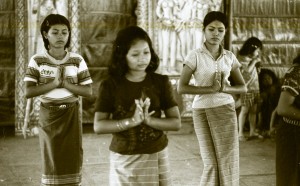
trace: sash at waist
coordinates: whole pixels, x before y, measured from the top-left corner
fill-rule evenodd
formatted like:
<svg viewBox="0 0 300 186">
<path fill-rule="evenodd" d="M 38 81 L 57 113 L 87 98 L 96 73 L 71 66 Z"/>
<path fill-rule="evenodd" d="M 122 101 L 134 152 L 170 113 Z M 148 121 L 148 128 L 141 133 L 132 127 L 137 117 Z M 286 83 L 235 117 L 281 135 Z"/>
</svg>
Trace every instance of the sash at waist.
<svg viewBox="0 0 300 186">
<path fill-rule="evenodd" d="M 68 103 L 55 104 L 51 103 L 41 103 L 42 106 L 47 109 L 52 110 L 60 110 L 69 108 L 73 106 L 78 103 L 77 100 L 76 102 Z"/>
</svg>

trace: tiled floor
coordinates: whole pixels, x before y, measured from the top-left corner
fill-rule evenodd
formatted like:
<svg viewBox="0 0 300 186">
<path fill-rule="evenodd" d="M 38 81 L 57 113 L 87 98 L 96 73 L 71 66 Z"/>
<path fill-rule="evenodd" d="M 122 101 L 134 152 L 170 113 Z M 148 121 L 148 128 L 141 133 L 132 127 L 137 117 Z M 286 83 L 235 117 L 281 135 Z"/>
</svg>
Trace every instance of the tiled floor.
<svg viewBox="0 0 300 186">
<path fill-rule="evenodd" d="M 22 136 L 2 136 L 0 140 L 0 186 L 38 186 L 40 182 L 40 161 L 39 142 L 37 137 L 31 137 L 25 140 Z M 275 185 L 275 144 L 271 139 L 265 140 L 257 140 L 242 142 L 240 144 L 240 186 L 270 186 Z M 170 162 L 172 170 L 172 175 L 174 186 L 194 186 L 198 185 L 203 165 L 199 153 L 199 149 L 195 134 L 189 130 L 178 133 L 173 132 L 169 134 L 169 148 Z M 108 186 L 108 148 L 111 137 L 110 135 L 96 135 L 90 130 L 85 130 L 83 137 L 84 156 L 83 175 L 83 186 Z"/>
</svg>

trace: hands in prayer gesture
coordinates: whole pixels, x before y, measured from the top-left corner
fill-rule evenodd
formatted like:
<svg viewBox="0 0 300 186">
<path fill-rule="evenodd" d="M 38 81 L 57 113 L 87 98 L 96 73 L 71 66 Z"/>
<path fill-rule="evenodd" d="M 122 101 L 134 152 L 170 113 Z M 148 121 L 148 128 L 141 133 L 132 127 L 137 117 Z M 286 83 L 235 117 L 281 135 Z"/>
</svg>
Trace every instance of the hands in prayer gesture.
<svg viewBox="0 0 300 186">
<path fill-rule="evenodd" d="M 149 113 L 149 109 L 151 102 L 149 97 L 147 97 L 143 102 L 143 100 L 141 97 L 138 101 L 138 99 L 135 100 L 136 108 L 135 112 L 133 116 L 133 121 L 134 119 L 136 123 L 142 123 L 149 124 L 151 120 L 151 115 L 153 115 L 155 111 L 153 111 Z"/>
</svg>

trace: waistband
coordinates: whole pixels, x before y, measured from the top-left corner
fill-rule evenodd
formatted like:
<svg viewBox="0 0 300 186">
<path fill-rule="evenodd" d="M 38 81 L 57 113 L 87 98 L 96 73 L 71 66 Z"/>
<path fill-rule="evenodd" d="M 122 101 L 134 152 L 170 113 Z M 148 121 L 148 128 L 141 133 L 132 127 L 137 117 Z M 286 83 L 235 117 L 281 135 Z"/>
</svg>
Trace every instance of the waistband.
<svg viewBox="0 0 300 186">
<path fill-rule="evenodd" d="M 295 120 L 285 117 L 283 117 L 283 121 L 289 124 L 296 125 L 296 126 L 300 126 L 300 121 L 299 120 Z"/>
<path fill-rule="evenodd" d="M 41 102 L 41 106 L 42 106 L 47 109 L 52 110 L 61 110 L 66 109 L 72 107 L 78 103 L 78 101 L 70 103 L 52 104 L 54 103 L 45 103 Z"/>
</svg>

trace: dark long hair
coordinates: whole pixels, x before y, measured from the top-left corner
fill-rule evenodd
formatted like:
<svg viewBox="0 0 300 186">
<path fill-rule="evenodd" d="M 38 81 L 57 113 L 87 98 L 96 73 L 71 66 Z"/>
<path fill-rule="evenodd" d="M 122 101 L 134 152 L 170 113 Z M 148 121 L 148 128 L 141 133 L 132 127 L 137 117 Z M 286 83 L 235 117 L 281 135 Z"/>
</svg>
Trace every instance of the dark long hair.
<svg viewBox="0 0 300 186">
<path fill-rule="evenodd" d="M 46 39 L 43 32 L 49 33 L 48 32 L 51 27 L 51 26 L 59 24 L 64 25 L 66 25 L 68 29 L 69 33 L 68 41 L 67 42 L 64 48 L 65 49 L 69 47 L 70 46 L 71 30 L 70 24 L 67 18 L 59 14 L 49 14 L 44 20 L 41 25 L 40 31 L 43 39 L 44 44 L 44 48 L 45 46 L 46 50 L 49 50 L 49 42 L 47 38 Z"/>
<path fill-rule="evenodd" d="M 239 55 L 243 56 L 247 56 L 253 54 L 254 51 L 259 48 L 260 49 L 262 50 L 263 46 L 262 42 L 257 38 L 255 37 L 251 37 L 247 39 L 244 43 L 242 47 L 239 51 Z"/>
<path fill-rule="evenodd" d="M 273 71 L 269 69 L 266 69 L 262 68 L 259 74 L 259 81 L 260 91 L 263 91 L 261 92 L 265 91 L 271 87 L 265 87 L 263 84 L 263 79 L 265 75 L 269 75 L 272 79 L 272 85 L 280 86 L 280 82 L 279 79 Z"/>
<path fill-rule="evenodd" d="M 149 46 L 151 55 L 151 58 L 150 63 L 146 69 L 146 72 L 155 72 L 159 65 L 159 59 L 153 48 L 152 43 L 152 42 L 146 31 L 145 31 L 141 28 L 137 26 L 129 26 L 119 31 L 115 40 L 113 44 L 112 52 L 110 61 L 109 70 L 110 75 L 120 77 L 125 75 L 129 68 L 126 60 L 126 56 L 130 48 L 135 42 L 139 40 L 143 40 L 147 42 Z"/>
</svg>

